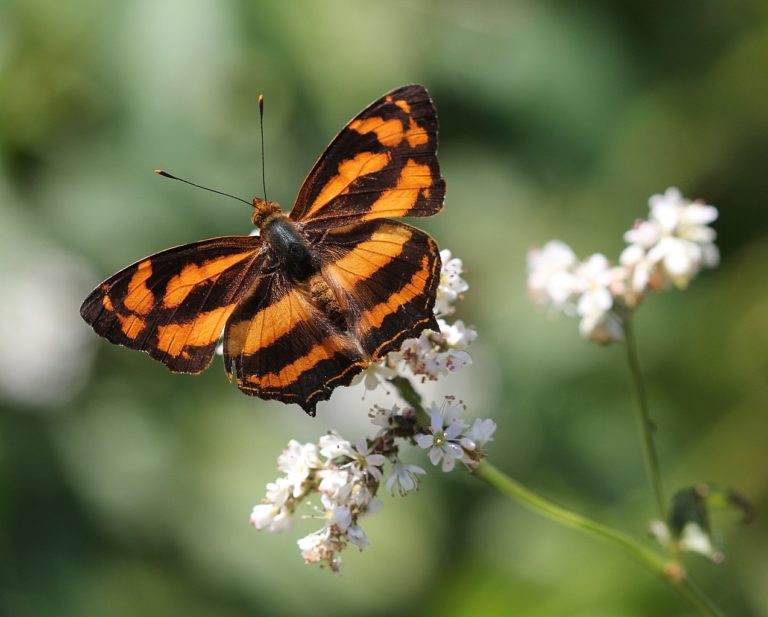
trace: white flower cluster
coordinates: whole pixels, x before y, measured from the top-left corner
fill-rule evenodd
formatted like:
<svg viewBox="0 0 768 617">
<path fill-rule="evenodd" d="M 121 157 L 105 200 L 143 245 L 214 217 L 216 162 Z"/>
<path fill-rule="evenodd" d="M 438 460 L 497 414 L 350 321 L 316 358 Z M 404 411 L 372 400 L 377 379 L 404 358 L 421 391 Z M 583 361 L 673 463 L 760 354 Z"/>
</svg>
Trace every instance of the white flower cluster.
<svg viewBox="0 0 768 617">
<path fill-rule="evenodd" d="M 357 523 L 360 516 L 376 510 L 381 503 L 374 499 L 375 491 L 382 478 L 382 466 L 387 461 L 383 455 L 374 453 L 366 441 L 362 440 L 354 446 L 333 432 L 321 437 L 319 444 L 301 444 L 293 439 L 278 458 L 278 469 L 285 474 L 267 486 L 266 498 L 252 509 L 250 523 L 257 529 L 267 529 L 273 533 L 292 529 L 296 509 L 314 492 L 319 493 L 321 506 L 315 508 L 317 518 L 324 520 L 324 526 L 319 530 L 306 536 L 298 541 L 301 553 L 307 563 L 324 563 L 334 570 L 338 569 L 338 552 L 351 542 L 361 549 L 368 544 L 367 536 Z"/>
<path fill-rule="evenodd" d="M 441 273 L 434 310 L 438 316 L 445 316 L 452 315 L 455 311 L 454 303 L 463 297 L 463 293 L 467 291 L 469 287 L 466 281 L 462 279 L 463 269 L 463 263 L 461 259 L 453 257 L 450 250 L 445 249 L 440 252 L 442 264 Z"/>
<path fill-rule="evenodd" d="M 528 289 L 533 300 L 538 304 L 551 306 L 554 310 L 580 317 L 580 332 L 584 338 L 601 343 L 621 341 L 623 334 L 622 317 L 637 306 L 647 293 L 674 286 L 684 288 L 704 268 L 718 265 L 719 253 L 715 243 L 715 232 L 709 225 L 719 216 L 716 208 L 698 201 L 692 202 L 684 198 L 678 189 L 670 188 L 662 195 L 654 195 L 649 200 L 650 213 L 648 219 L 637 221 L 632 229 L 623 234 L 628 245 L 621 254 L 618 265 L 612 265 L 604 255 L 597 253 L 580 262 L 569 246 L 556 240 L 528 252 Z"/>
<path fill-rule="evenodd" d="M 336 572 L 341 565 L 340 552 L 352 543 L 361 550 L 370 542 L 359 524 L 360 517 L 379 510 L 381 502 L 375 498 L 384 478 L 384 465 L 390 463 L 390 473 L 385 482 L 386 490 L 393 495 L 404 496 L 420 487 L 418 476 L 427 472 L 417 465 L 404 463 L 400 458 L 397 440 L 412 442 L 429 451 L 429 459 L 435 465 L 442 463 L 442 471 L 451 471 L 458 460 L 471 469 L 476 467 L 486 455 L 483 446 L 491 440 L 496 427 L 492 420 L 476 420 L 471 426 L 462 420 L 465 405 L 448 396 L 442 405 L 431 404 L 430 427 L 422 427 L 414 408 L 401 408 L 396 405 L 390 409 L 374 406 L 369 413 L 370 420 L 380 429 L 371 440 L 361 439 L 354 445 L 333 431 L 322 436 L 317 444 L 302 444 L 292 439 L 278 458 L 278 468 L 283 475 L 267 485 L 265 498 L 252 509 L 250 523 L 257 529 L 279 532 L 292 530 L 297 508 L 315 493 L 319 494 L 320 506 L 314 506 L 315 514 L 310 517 L 324 521 L 322 528 L 298 540 L 299 550 L 306 563 L 323 565 Z"/>
<path fill-rule="evenodd" d="M 419 337 L 405 340 L 399 351 L 390 353 L 386 360 L 386 365 L 397 372 L 401 372 L 407 368 L 415 375 L 419 376 L 423 379 L 435 380 L 439 377 L 459 370 L 471 364 L 472 360 L 466 349 L 477 337 L 476 331 L 470 327 L 466 326 L 461 319 L 451 324 L 438 317 L 440 332 L 434 332 L 430 330 L 423 331 Z"/>
<path fill-rule="evenodd" d="M 481 447 L 491 440 L 496 428 L 495 421 L 488 419 L 476 419 L 471 426 L 462 420 L 462 415 L 466 408 L 462 401 L 457 401 L 448 395 L 441 406 L 433 402 L 430 411 L 430 426 L 428 432 L 416 435 L 415 439 L 418 447 L 429 450 L 429 460 L 434 466 L 442 462 L 442 471 L 447 472 L 453 470 L 457 461 L 465 463 L 470 469 L 476 467 L 485 455 Z"/>
<path fill-rule="evenodd" d="M 404 496 L 419 488 L 419 476 L 427 472 L 421 467 L 400 460 L 400 445 L 406 443 L 428 449 L 431 463 L 451 472 L 459 461 L 469 469 L 475 469 L 486 456 L 484 447 L 492 438 L 497 425 L 491 420 L 476 419 L 471 425 L 463 420 L 464 404 L 449 395 L 439 405 L 434 402 L 427 408 L 373 406 L 367 415 L 378 430 L 372 438 L 360 440 L 354 445 L 334 432 L 324 435 L 316 444 L 291 441 L 278 459 L 279 478 L 267 485 L 265 498 L 253 508 L 249 522 L 257 529 L 278 532 L 292 529 L 297 509 L 315 493 L 320 497 L 311 518 L 323 520 L 323 527 L 297 541 L 300 551 L 306 563 L 317 563 L 337 572 L 341 562 L 339 553 L 351 543 L 362 550 L 369 542 L 359 523 L 360 518 L 377 510 L 382 503 L 375 498 L 382 483 L 392 495 Z M 439 318 L 441 333 L 427 332 L 418 338 L 405 341 L 400 351 L 391 354 L 384 362 L 372 364 L 363 375 L 367 389 L 372 389 L 388 379 L 415 375 L 432 379 L 471 363 L 465 348 L 477 337 L 476 332 L 459 320 L 451 325 Z M 454 313 L 453 304 L 469 287 L 461 277 L 462 263 L 447 251 L 442 251 L 443 268 L 438 294 L 439 317 Z M 384 469 L 387 464 L 391 467 L 388 477 L 384 481 Z"/>
</svg>

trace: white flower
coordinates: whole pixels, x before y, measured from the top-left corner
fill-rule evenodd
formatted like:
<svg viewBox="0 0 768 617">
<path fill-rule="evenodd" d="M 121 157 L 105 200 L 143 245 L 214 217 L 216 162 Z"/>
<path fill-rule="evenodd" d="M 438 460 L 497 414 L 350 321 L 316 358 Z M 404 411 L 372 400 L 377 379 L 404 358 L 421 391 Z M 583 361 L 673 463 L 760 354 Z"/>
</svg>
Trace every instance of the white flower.
<svg viewBox="0 0 768 617">
<path fill-rule="evenodd" d="M 624 290 L 623 296 L 626 304 L 630 307 L 635 306 L 646 290 L 658 288 L 662 285 L 654 276 L 654 270 L 653 265 L 646 257 L 646 251 L 639 244 L 631 244 L 622 251 L 618 262 L 625 268 L 627 275 L 627 283 L 629 288 Z"/>
<path fill-rule="evenodd" d="M 661 239 L 661 228 L 656 221 L 644 220 L 640 220 L 635 223 L 634 228 L 624 233 L 624 240 L 629 243 L 644 249 L 647 249 L 655 245 Z"/>
<path fill-rule="evenodd" d="M 465 429 L 468 425 L 462 420 L 463 414 L 466 410 L 466 407 L 462 401 L 456 401 L 456 397 L 452 395 L 445 395 L 443 404 L 440 408 L 445 425 L 452 424 L 461 424 Z M 437 409 L 437 405 L 433 402 L 430 407 L 432 412 Z"/>
<path fill-rule="evenodd" d="M 462 320 L 456 320 L 453 324 L 449 324 L 442 319 L 438 319 L 438 323 L 440 328 L 440 333 L 446 346 L 455 350 L 464 350 L 477 339 L 477 331 L 465 325 Z"/>
<path fill-rule="evenodd" d="M 293 495 L 294 484 L 285 478 L 279 478 L 274 482 L 267 484 L 266 496 L 262 503 L 255 505 L 252 511 L 249 522 L 258 530 L 266 528 L 273 533 L 290 530 L 293 524 L 293 515 L 288 503 Z"/>
<path fill-rule="evenodd" d="M 431 406 L 431 420 L 430 433 L 416 435 L 416 444 L 423 449 L 429 448 L 429 458 L 434 466 L 442 461 L 442 471 L 447 472 L 453 469 L 457 460 L 461 460 L 464 454 L 464 448 L 473 449 L 475 444 L 461 434 L 467 425 L 457 417 L 456 409 L 461 407 L 445 403 L 442 410 L 433 402 Z"/>
<path fill-rule="evenodd" d="M 294 497 L 298 497 L 303 491 L 303 484 L 309 477 L 312 471 L 322 466 L 317 446 L 311 443 L 303 444 L 295 440 L 291 440 L 286 449 L 284 449 L 278 458 L 278 469 L 286 474 L 286 479 L 293 484 L 293 488 Z"/>
<path fill-rule="evenodd" d="M 373 499 L 373 495 L 372 493 L 363 481 L 365 479 L 361 476 L 355 484 L 353 485 L 351 494 L 349 499 L 349 503 L 356 507 L 358 512 L 372 512 L 378 509 L 378 500 Z"/>
<path fill-rule="evenodd" d="M 351 468 L 362 473 L 368 473 L 377 481 L 382 480 L 382 473 L 380 467 L 387 461 L 386 457 L 380 454 L 370 452 L 366 438 L 359 439 L 353 448 L 351 443 L 341 438 L 338 434 L 331 432 L 321 438 L 320 442 L 322 454 L 330 460 L 342 456 L 352 459 L 344 468 Z"/>
<path fill-rule="evenodd" d="M 308 562 L 313 562 L 319 560 L 317 556 L 320 551 L 318 549 L 327 542 L 330 534 L 328 529 L 323 528 L 299 539 L 297 543 L 304 559 Z"/>
<path fill-rule="evenodd" d="M 318 476 L 320 479 L 318 486 L 318 491 L 339 503 L 346 503 L 349 499 L 354 487 L 359 478 L 348 468 L 341 468 L 333 467 L 328 469 L 323 469 L 318 472 Z"/>
<path fill-rule="evenodd" d="M 362 473 L 367 473 L 373 477 L 379 483 L 383 477 L 381 468 L 387 460 L 386 457 L 380 454 L 370 452 L 366 439 L 362 438 L 356 444 L 354 448 L 348 448 L 344 454 L 352 458 L 352 462 L 348 464 Z"/>
<path fill-rule="evenodd" d="M 577 290 L 577 280 L 572 271 L 578 263 L 575 254 L 569 246 L 558 240 L 548 241 L 542 248 L 535 248 L 530 250 L 527 255 L 527 262 L 528 274 L 527 285 L 532 299 L 538 304 L 543 305 L 552 304 L 555 308 L 568 313 L 573 312 L 573 297 Z"/>
<path fill-rule="evenodd" d="M 647 257 L 651 264 L 661 264 L 669 278 L 678 288 L 684 288 L 699 271 L 704 260 L 704 253 L 700 245 L 676 237 L 665 236 L 655 246 L 648 251 Z"/>
<path fill-rule="evenodd" d="M 323 517 L 326 521 L 326 525 L 331 526 L 337 526 L 340 531 L 345 532 L 352 522 L 352 513 L 349 507 L 336 503 L 325 494 L 321 496 L 321 502 L 324 508 Z"/>
<path fill-rule="evenodd" d="M 271 503 L 262 503 L 253 507 L 249 521 L 251 525 L 255 526 L 258 531 L 271 524 L 277 514 L 280 512 L 280 508 Z"/>
<path fill-rule="evenodd" d="M 614 314 L 610 312 L 596 312 L 584 316 L 579 323 L 579 330 L 582 337 L 589 340 L 602 344 L 608 344 L 622 341 L 624 334 L 623 325 L 619 318 Z"/>
<path fill-rule="evenodd" d="M 590 340 L 605 343 L 621 340 L 622 336 L 621 322 L 614 316 L 610 312 L 614 304 L 613 290 L 622 288 L 625 271 L 621 268 L 611 267 L 606 257 L 601 254 L 595 254 L 577 267 L 575 273 L 578 279 L 578 287 L 580 295 L 577 304 L 577 313 L 581 318 L 579 329 L 582 336 Z"/>
<path fill-rule="evenodd" d="M 679 288 L 684 288 L 702 267 L 715 267 L 719 261 L 719 251 L 714 243 L 716 232 L 709 226 L 718 216 L 717 209 L 710 205 L 686 200 L 677 188 L 671 187 L 662 195 L 654 195 L 649 199 L 650 215 L 648 220 L 638 222 L 633 229 L 625 233 L 624 237 L 634 248 L 633 261 L 635 265 L 640 264 L 638 249 L 643 250 L 643 257 L 648 263 L 642 267 L 647 270 L 658 269 L 664 280 L 672 282 Z M 642 281 L 642 274 L 635 285 Z"/>
<path fill-rule="evenodd" d="M 615 277 L 614 273 L 607 259 L 604 255 L 598 253 L 591 256 L 577 267 L 576 272 L 578 283 L 579 298 L 577 305 L 577 314 L 582 315 L 597 311 L 603 312 L 609 310 L 613 304 L 613 298 L 609 288 Z"/>
<path fill-rule="evenodd" d="M 297 544 L 304 559 L 307 564 L 326 562 L 332 571 L 337 571 L 340 563 L 336 553 L 343 548 L 338 539 L 334 537 L 329 527 L 325 527 L 298 540 Z"/>
<path fill-rule="evenodd" d="M 258 530 L 267 528 L 270 533 L 277 533 L 291 530 L 293 526 L 293 517 L 290 512 L 284 510 L 270 503 L 264 503 L 255 505 L 252 511 L 249 522 L 253 526 Z"/>
<path fill-rule="evenodd" d="M 319 440 L 320 452 L 322 456 L 326 457 L 329 461 L 343 455 L 347 452 L 351 451 L 351 444 L 346 440 L 341 437 L 338 433 L 332 431 L 322 436 Z"/>
<path fill-rule="evenodd" d="M 383 362 L 370 362 L 364 371 L 357 374 L 352 380 L 351 385 L 356 385 L 362 382 L 367 392 L 375 389 L 397 375 L 397 370 L 388 366 Z"/>
<path fill-rule="evenodd" d="M 481 447 L 493 439 L 492 437 L 497 427 L 496 423 L 491 419 L 483 419 L 477 418 L 466 433 L 466 436 L 474 442 L 477 447 Z"/>
<path fill-rule="evenodd" d="M 492 440 L 492 437 L 497 427 L 495 421 L 488 419 L 476 419 L 471 427 L 464 432 L 465 437 L 461 444 L 464 446 L 464 454 L 461 461 L 469 468 L 473 469 L 477 467 L 487 455 L 485 451 L 481 449 L 485 444 Z M 465 444 L 472 444 L 473 447 L 468 448 Z"/>
<path fill-rule="evenodd" d="M 716 220 L 718 215 L 717 209 L 712 206 L 697 202 L 692 203 L 683 197 L 679 189 L 670 186 L 663 195 L 655 194 L 648 200 L 651 211 L 651 219 L 658 223 L 665 233 L 675 233 L 679 236 L 695 242 L 712 242 L 716 236 L 714 230 L 705 226 Z"/>
<path fill-rule="evenodd" d="M 390 353 L 388 357 L 388 363 L 395 366 L 402 362 L 406 366 L 416 375 L 420 375 L 435 380 L 440 376 L 457 371 L 472 363 L 471 356 L 463 349 L 471 343 L 477 336 L 476 332 L 462 324 L 451 327 L 442 322 L 441 327 L 445 324 L 446 332 L 437 333 L 430 330 L 424 330 L 418 338 L 406 339 L 403 343 L 399 352 Z M 454 342 L 459 348 L 454 348 L 448 340 Z"/>
<path fill-rule="evenodd" d="M 437 291 L 434 312 L 438 315 L 451 315 L 455 310 L 453 304 L 469 287 L 467 283 L 462 279 L 461 275 L 463 271 L 463 264 L 461 259 L 452 257 L 449 250 L 445 249 L 440 252 L 442 264 L 440 279 Z"/>
<path fill-rule="evenodd" d="M 352 543 L 356 545 L 361 550 L 370 543 L 365 533 L 362 528 L 357 525 L 351 525 L 346 531 L 347 539 Z"/>
<path fill-rule="evenodd" d="M 294 484 L 286 478 L 280 477 L 273 482 L 266 484 L 266 500 L 271 503 L 273 503 L 282 508 L 294 496 L 293 494 Z"/>
<path fill-rule="evenodd" d="M 386 482 L 386 488 L 392 495 L 396 494 L 403 496 L 419 487 L 419 481 L 415 474 L 426 474 L 425 470 L 419 466 L 402 463 L 399 459 L 393 464 L 391 473 Z"/>
</svg>

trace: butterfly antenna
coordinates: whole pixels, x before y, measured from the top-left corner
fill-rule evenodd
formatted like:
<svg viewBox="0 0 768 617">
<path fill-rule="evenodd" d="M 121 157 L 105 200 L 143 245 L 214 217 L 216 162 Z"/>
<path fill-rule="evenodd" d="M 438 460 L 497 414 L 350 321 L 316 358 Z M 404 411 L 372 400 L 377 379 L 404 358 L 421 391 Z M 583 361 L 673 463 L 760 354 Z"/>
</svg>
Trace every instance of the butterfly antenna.
<svg viewBox="0 0 768 617">
<path fill-rule="evenodd" d="M 154 173 L 167 178 L 180 181 L 195 187 L 240 201 L 252 208 L 252 203 L 234 195 L 220 191 L 194 183 L 171 174 L 161 169 L 155 169 Z"/>
<path fill-rule="evenodd" d="M 264 99 L 263 95 L 259 95 L 258 103 L 259 107 L 260 119 L 261 152 L 262 179 L 264 198 L 264 202 L 268 201 L 267 198 L 265 176 L 265 160 L 264 131 L 263 127 L 264 105 Z"/>
</svg>

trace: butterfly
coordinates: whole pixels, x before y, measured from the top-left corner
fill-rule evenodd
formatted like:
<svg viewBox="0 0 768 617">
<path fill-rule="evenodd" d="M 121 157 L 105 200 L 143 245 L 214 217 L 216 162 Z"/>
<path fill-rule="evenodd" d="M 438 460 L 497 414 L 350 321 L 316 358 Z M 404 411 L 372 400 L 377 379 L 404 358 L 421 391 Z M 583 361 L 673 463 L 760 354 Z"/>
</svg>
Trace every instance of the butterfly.
<svg viewBox="0 0 768 617">
<path fill-rule="evenodd" d="M 246 394 L 300 405 L 312 417 L 318 401 L 327 400 L 336 386 L 348 385 L 356 374 L 425 329 L 439 330 L 433 310 L 442 265 L 437 244 L 427 233 L 392 218 L 430 216 L 442 210 L 445 188 L 437 157 L 437 115 L 427 90 L 419 84 L 397 88 L 369 105 L 341 130 L 317 161 L 301 187 L 292 210 L 286 215 L 277 203 L 253 197 L 252 223 L 261 230 L 258 236 L 219 237 L 172 248 L 144 258 L 107 279 L 86 298 L 80 310 L 82 318 L 110 342 L 146 352 L 173 372 L 198 374 L 210 365 L 223 331 L 223 355 L 227 375 Z"/>
</svg>

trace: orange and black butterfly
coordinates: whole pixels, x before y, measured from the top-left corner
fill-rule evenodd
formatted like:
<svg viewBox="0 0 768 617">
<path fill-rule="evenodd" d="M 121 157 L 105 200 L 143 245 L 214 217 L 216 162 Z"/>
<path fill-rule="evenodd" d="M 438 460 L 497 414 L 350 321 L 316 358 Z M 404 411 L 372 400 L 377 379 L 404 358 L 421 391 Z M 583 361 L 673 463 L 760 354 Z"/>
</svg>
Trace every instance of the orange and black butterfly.
<svg viewBox="0 0 768 617">
<path fill-rule="evenodd" d="M 254 197 L 252 221 L 260 230 L 260 236 L 221 237 L 169 249 L 142 259 L 101 283 L 84 301 L 80 313 L 98 334 L 114 343 L 144 351 L 174 372 L 199 373 L 210 365 L 222 332 L 225 369 L 245 394 L 297 404 L 313 416 L 318 401 L 328 399 L 334 387 L 349 384 L 354 375 L 426 328 L 438 330 L 433 312 L 441 265 L 438 247 L 428 234 L 391 218 L 432 215 L 442 210 L 445 187 L 437 159 L 437 116 L 425 87 L 411 84 L 392 91 L 362 110 L 333 140 L 306 178 L 290 213 L 284 214 L 277 203 Z"/>
</svg>

